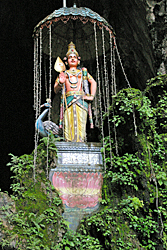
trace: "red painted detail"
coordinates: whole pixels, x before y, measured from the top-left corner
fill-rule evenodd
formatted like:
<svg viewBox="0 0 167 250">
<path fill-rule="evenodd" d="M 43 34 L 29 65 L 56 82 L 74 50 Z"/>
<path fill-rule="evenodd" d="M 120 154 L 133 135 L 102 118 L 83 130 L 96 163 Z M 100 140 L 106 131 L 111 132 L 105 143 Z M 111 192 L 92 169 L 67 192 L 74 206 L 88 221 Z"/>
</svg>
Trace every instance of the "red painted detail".
<svg viewBox="0 0 167 250">
<path fill-rule="evenodd" d="M 57 189 L 64 204 L 65 204 L 69 207 L 76 207 L 80 208 L 95 207 L 98 203 L 99 198 L 101 198 L 101 191 L 103 178 L 101 173 L 97 173 L 65 172 L 55 172 L 52 178 L 52 182 L 54 187 Z"/>
</svg>

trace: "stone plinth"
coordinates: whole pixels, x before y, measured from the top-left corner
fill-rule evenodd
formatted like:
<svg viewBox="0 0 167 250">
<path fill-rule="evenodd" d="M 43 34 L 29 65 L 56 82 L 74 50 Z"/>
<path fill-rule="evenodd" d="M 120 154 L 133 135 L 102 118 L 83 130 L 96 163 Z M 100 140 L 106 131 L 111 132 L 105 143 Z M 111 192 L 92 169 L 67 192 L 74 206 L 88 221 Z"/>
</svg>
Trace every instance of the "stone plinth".
<svg viewBox="0 0 167 250">
<path fill-rule="evenodd" d="M 101 191 L 103 178 L 102 175 L 102 166 L 101 143 L 86 143 L 64 142 L 57 142 L 56 146 L 58 150 L 58 156 L 56 165 L 56 169 L 51 169 L 50 174 L 50 180 L 58 192 L 63 202 L 65 209 L 63 216 L 70 223 L 69 227 L 73 230 L 76 230 L 80 220 L 86 215 L 88 215 L 97 210 L 99 206 L 99 198 L 101 198 Z"/>
</svg>

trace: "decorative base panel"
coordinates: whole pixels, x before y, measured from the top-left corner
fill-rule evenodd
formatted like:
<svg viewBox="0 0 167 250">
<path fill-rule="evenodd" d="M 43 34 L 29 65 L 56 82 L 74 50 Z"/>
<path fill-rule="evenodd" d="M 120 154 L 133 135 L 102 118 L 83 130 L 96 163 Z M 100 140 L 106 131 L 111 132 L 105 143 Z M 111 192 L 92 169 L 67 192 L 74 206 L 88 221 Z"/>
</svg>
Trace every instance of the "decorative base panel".
<svg viewBox="0 0 167 250">
<path fill-rule="evenodd" d="M 50 174 L 50 180 L 58 192 L 62 200 L 65 207 L 65 211 L 63 215 L 66 220 L 70 222 L 70 228 L 74 231 L 76 231 L 78 225 L 83 216 L 88 215 L 97 210 L 99 206 L 99 198 L 101 198 L 101 191 L 103 179 L 102 174 L 102 165 L 101 144 L 97 143 L 82 143 L 64 142 L 60 142 L 55 144 L 58 150 L 58 156 L 56 165 L 56 169 L 51 169 Z"/>
</svg>

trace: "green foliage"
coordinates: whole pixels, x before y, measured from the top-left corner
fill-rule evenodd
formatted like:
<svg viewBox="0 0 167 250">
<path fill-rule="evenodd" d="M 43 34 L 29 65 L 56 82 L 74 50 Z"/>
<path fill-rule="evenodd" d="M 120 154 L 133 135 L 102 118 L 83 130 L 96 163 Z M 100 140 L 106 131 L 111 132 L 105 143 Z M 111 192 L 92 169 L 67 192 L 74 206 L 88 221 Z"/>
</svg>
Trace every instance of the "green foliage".
<svg viewBox="0 0 167 250">
<path fill-rule="evenodd" d="M 25 249 L 44 250 L 72 249 L 76 250 L 81 249 L 91 249 L 97 250 L 103 249 L 98 239 L 86 234 L 74 233 L 68 230 L 67 222 L 64 221 L 61 215 L 63 209 L 62 206 L 62 202 L 55 190 L 55 189 L 50 186 L 50 183 L 46 177 L 46 160 L 49 159 L 49 164 L 51 167 L 55 159 L 57 150 L 54 143 L 56 139 L 50 136 L 49 141 L 45 138 L 43 138 L 37 150 L 36 169 L 36 177 L 35 182 L 33 177 L 34 165 L 34 154 L 28 155 L 23 155 L 19 157 L 10 154 L 11 158 L 11 162 L 7 164 L 9 165 L 14 175 L 12 176 L 13 182 L 11 186 L 13 193 L 12 198 L 15 202 L 15 208 L 11 205 L 5 205 L 1 209 L 6 218 L 7 223 L 0 222 L 4 236 L 1 241 L 1 246 L 4 248 L 15 242 L 15 247 L 20 250 Z M 8 212 L 12 210 L 14 212 Z M 48 152 L 47 151 L 47 145 L 48 147 Z"/>
<path fill-rule="evenodd" d="M 140 240 L 145 249 L 156 249 L 155 247 L 157 244 L 154 240 L 153 236 L 157 233 L 158 233 L 158 224 L 151 215 L 141 215 L 141 213 L 138 213 L 137 210 L 144 207 L 143 201 L 140 200 L 136 197 L 130 198 L 132 197 L 128 197 L 127 199 L 122 200 L 122 201 L 119 205 L 119 206 L 122 210 L 122 213 L 126 216 L 129 221 L 129 227 L 136 231 Z"/>
<path fill-rule="evenodd" d="M 141 212 L 144 206 L 143 201 L 136 197 L 132 197 L 128 196 L 127 198 L 121 199 L 119 203 L 115 206 L 111 207 L 106 207 L 99 212 L 95 214 L 89 218 L 85 218 L 80 226 L 79 232 L 83 234 L 84 233 L 86 234 L 91 233 L 92 235 L 97 237 L 99 234 L 99 239 L 102 246 L 103 247 L 99 249 L 134 249 L 148 249 L 155 250 L 158 245 L 158 241 L 156 241 L 154 237 L 158 232 L 158 224 L 151 215 L 142 215 Z"/>
<path fill-rule="evenodd" d="M 114 250 L 121 249 L 119 250 L 128 249 L 142 249 L 140 244 L 137 238 L 135 233 L 131 229 L 128 223 L 129 222 L 125 220 L 125 217 L 121 210 L 120 211 L 119 206 L 115 206 L 117 207 L 110 208 L 106 208 L 102 210 L 98 213 L 84 220 L 79 230 L 80 232 L 84 233 L 91 232 L 91 234 L 95 235 L 99 235 L 99 238 L 102 245 L 102 249 L 116 249 Z"/>
<path fill-rule="evenodd" d="M 116 185 L 122 186 L 125 188 L 128 186 L 135 190 L 138 190 L 138 185 L 137 175 L 140 174 L 143 169 L 143 161 L 134 155 L 126 153 L 126 154 L 121 157 L 113 156 L 112 160 L 113 166 L 113 167 L 110 171 L 110 168 L 106 173 L 106 174 L 105 178 L 109 178 L 108 182 L 109 181 L 116 187 L 118 186 Z"/>
<path fill-rule="evenodd" d="M 146 86 L 147 84 L 145 91 L 145 93 L 150 92 L 150 89 L 154 88 L 161 87 L 165 86 L 167 82 L 167 75 L 159 75 L 155 77 L 150 79 L 150 80 L 147 81 Z"/>
<path fill-rule="evenodd" d="M 114 98 L 113 104 L 110 108 L 110 114 L 104 114 L 104 121 L 109 115 L 111 123 L 112 138 L 106 136 L 105 140 L 106 166 L 106 172 L 104 177 L 103 198 L 101 202 L 105 209 L 112 209 L 113 213 L 117 210 L 117 220 L 115 225 L 118 227 L 118 217 L 124 219 L 124 223 L 133 231 L 136 236 L 136 243 L 138 239 L 142 249 L 156 249 L 160 245 L 166 249 L 167 222 L 167 194 L 166 190 L 167 180 L 167 175 L 166 164 L 167 166 L 166 151 L 167 134 L 166 125 L 167 93 L 166 88 L 167 78 L 166 75 L 156 77 L 149 82 L 145 91 L 143 92 L 133 89 L 125 89 L 120 91 Z M 98 229 L 100 228 L 99 218 L 100 214 L 97 214 L 91 224 Z M 115 239 L 115 244 L 112 249 L 118 249 L 118 241 Z M 119 155 L 115 156 L 116 150 L 115 151 L 117 142 Z M 103 226 L 106 219 L 104 216 L 103 221 Z M 121 248 L 128 249 L 128 245 Z M 116 239 L 122 238 L 117 235 Z M 112 159 L 110 158 L 111 154 L 112 149 Z M 110 144 L 112 147 L 110 150 Z"/>
<path fill-rule="evenodd" d="M 67 226 L 63 222 L 61 214 L 62 208 L 62 202 L 57 193 L 51 189 L 50 183 L 46 176 L 47 143 L 48 145 L 49 163 L 53 162 L 56 155 L 56 148 L 51 136 L 47 142 L 47 138 L 42 139 L 37 151 L 38 152 L 36 170 L 36 179 L 33 178 L 34 164 L 34 157 L 33 153 L 30 155 L 25 155 L 18 157 L 11 154 L 11 161 L 8 165 L 14 174 L 13 179 L 13 183 L 11 186 L 13 193 L 12 198 L 15 202 L 15 208 L 13 213 L 9 213 L 10 208 L 6 206 L 2 208 L 5 212 L 8 226 L 3 225 L 3 232 L 4 236 L 1 243 L 2 247 L 7 246 L 15 239 L 16 249 L 53 249 L 58 240 L 58 231 L 60 235 L 61 230 L 67 230 Z"/>
<path fill-rule="evenodd" d="M 77 249 L 84 250 L 88 249 L 95 250 L 101 250 L 103 249 L 98 239 L 90 236 L 91 235 L 85 234 L 83 232 L 83 234 L 76 232 L 78 233 L 73 233 L 69 231 L 67 231 L 64 235 L 60 243 L 56 245 L 55 250 L 63 250 L 61 249 L 70 250 L 79 250 Z"/>
</svg>

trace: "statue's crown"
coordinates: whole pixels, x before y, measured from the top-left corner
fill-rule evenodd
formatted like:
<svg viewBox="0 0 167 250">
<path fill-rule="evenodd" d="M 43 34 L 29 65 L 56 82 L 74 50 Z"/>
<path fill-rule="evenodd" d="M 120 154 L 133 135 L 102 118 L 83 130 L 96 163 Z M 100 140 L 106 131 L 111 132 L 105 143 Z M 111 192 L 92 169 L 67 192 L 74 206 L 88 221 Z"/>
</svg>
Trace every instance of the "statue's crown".
<svg viewBox="0 0 167 250">
<path fill-rule="evenodd" d="M 79 56 L 78 53 L 75 48 L 75 45 L 72 41 L 68 46 L 68 50 L 66 54 L 67 59 L 69 55 L 73 53 L 74 54 L 76 54 L 77 58 Z"/>
</svg>

